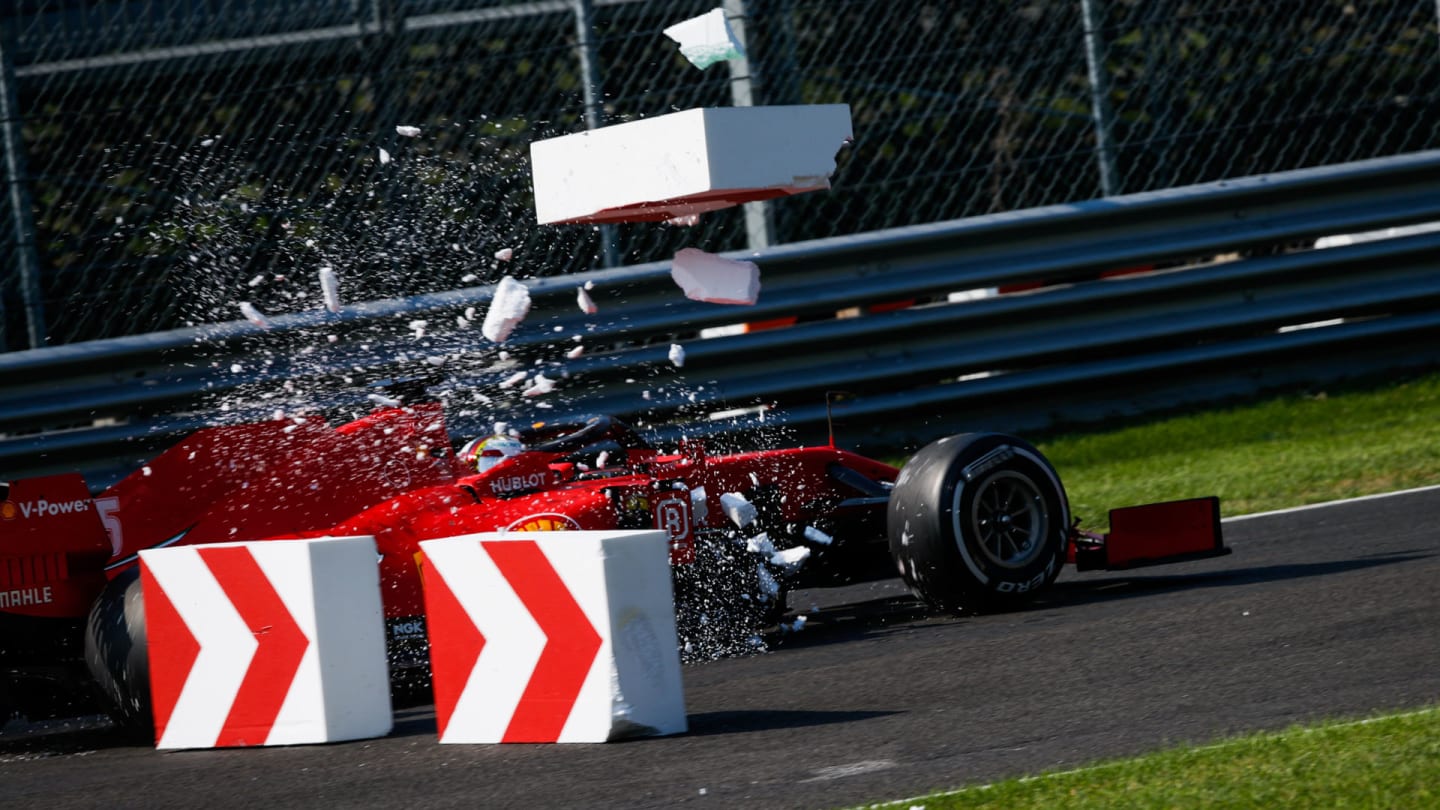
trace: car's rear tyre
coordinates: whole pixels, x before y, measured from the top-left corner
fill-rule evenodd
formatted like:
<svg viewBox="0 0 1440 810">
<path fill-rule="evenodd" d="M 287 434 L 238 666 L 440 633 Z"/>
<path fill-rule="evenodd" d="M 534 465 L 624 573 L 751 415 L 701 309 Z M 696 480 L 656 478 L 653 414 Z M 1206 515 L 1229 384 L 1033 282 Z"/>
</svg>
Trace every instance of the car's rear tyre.
<svg viewBox="0 0 1440 810">
<path fill-rule="evenodd" d="M 903 467 L 889 502 L 887 524 L 891 554 L 908 586 L 931 606 L 953 612 L 1001 610 L 1016 606 L 1052 583 L 1063 564 L 1069 525 L 1068 503 L 1058 475 L 1036 448 L 1012 436 L 977 432 L 942 439 L 923 448 Z"/>
<path fill-rule="evenodd" d="M 93 604 L 87 621 L 85 637 L 85 660 L 91 674 L 101 693 L 110 716 L 125 731 L 145 737 L 153 733 L 153 726 L 145 629 L 144 606 L 138 567 L 132 567 L 109 582 Z"/>
</svg>

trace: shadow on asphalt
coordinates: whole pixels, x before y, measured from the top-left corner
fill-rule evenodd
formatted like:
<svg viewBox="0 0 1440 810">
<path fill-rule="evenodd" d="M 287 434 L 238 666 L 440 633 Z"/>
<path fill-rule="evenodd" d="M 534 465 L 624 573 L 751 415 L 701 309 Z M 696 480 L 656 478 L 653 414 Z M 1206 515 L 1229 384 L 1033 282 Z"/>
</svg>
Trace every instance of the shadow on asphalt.
<svg viewBox="0 0 1440 810">
<path fill-rule="evenodd" d="M 1150 574 L 1131 572 L 1090 572 L 1084 579 L 1061 580 L 1041 596 L 1011 612 L 1022 613 L 1136 598 L 1157 596 L 1197 589 L 1234 587 L 1334 575 L 1435 557 L 1434 553 L 1418 550 L 1373 554 L 1350 560 L 1261 566 L 1182 574 Z M 772 650 L 828 645 L 923 629 L 926 621 L 948 624 L 968 617 L 937 611 L 910 596 L 892 596 L 810 611 L 792 611 L 788 622 L 799 612 L 808 616 L 805 628 L 797 633 L 778 632 L 767 636 Z"/>
<path fill-rule="evenodd" d="M 891 711 L 807 711 L 785 710 L 738 710 L 690 714 L 687 719 L 689 727 L 688 736 L 708 736 L 847 723 L 897 714 Z"/>
<path fill-rule="evenodd" d="M 1205 588 L 1223 588 L 1334 575 L 1435 557 L 1433 553 L 1400 552 L 1381 555 L 1371 555 L 1351 560 L 1273 565 L 1190 574 L 1139 576 L 1129 574 L 1060 582 L 1025 609 L 1050 609 L 1071 605 L 1080 605 Z"/>
</svg>

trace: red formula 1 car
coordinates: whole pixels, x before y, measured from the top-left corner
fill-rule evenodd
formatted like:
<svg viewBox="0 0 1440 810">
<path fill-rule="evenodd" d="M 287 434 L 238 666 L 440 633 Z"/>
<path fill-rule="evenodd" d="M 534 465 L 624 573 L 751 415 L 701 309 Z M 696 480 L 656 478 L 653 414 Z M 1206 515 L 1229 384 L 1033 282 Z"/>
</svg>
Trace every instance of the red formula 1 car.
<svg viewBox="0 0 1440 810">
<path fill-rule="evenodd" d="M 712 455 L 694 441 L 662 453 L 619 420 L 601 416 L 525 428 L 517 436 L 526 449 L 480 473 L 453 451 L 439 404 L 384 408 L 335 428 L 316 418 L 202 429 L 94 498 L 78 474 L 19 480 L 0 490 L 0 709 L 3 715 L 77 711 L 75 684 L 85 683 L 115 718 L 140 727 L 149 723 L 148 679 L 136 552 L 176 545 L 316 536 L 373 535 L 377 543 L 393 680 L 400 684 L 424 683 L 427 659 L 418 541 L 481 531 L 660 528 L 669 531 L 681 643 L 689 659 L 718 655 L 750 642 L 757 627 L 783 614 L 784 589 L 902 576 L 919 597 L 943 610 L 1004 609 L 1046 588 L 1067 561 L 1083 568 L 1120 568 L 1224 553 L 1214 498 L 1112 511 L 1108 538 L 1075 531 L 1060 478 L 1038 451 L 1019 439 L 999 434 L 965 434 L 931 443 L 901 469 L 830 446 Z"/>
</svg>

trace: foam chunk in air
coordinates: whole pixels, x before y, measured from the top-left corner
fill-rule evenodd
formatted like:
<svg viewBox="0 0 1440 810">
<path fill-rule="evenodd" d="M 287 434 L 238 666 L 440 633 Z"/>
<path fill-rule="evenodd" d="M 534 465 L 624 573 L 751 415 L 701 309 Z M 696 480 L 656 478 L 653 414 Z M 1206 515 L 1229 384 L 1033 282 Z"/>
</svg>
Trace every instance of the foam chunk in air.
<svg viewBox="0 0 1440 810">
<path fill-rule="evenodd" d="M 486 313 L 482 327 L 482 334 L 494 343 L 503 343 L 527 315 L 531 304 L 528 287 L 507 275 L 496 286 L 490 306 Z"/>
<path fill-rule="evenodd" d="M 538 224 L 689 221 L 688 217 L 748 202 L 829 189 L 838 151 L 852 138 L 852 124 L 848 104 L 695 108 L 532 142 L 530 146 L 536 219 Z"/>
<path fill-rule="evenodd" d="M 716 63 L 746 56 L 743 47 L 730 25 L 723 8 L 716 8 L 708 13 L 676 23 L 664 29 L 663 33 L 678 44 L 681 54 L 693 65 L 702 70 Z"/>
<path fill-rule="evenodd" d="M 744 305 L 756 304 L 760 289 L 759 268 L 754 262 L 733 260 L 692 248 L 684 248 L 676 253 L 672 263 L 671 276 L 688 298 L 709 303 Z"/>
</svg>

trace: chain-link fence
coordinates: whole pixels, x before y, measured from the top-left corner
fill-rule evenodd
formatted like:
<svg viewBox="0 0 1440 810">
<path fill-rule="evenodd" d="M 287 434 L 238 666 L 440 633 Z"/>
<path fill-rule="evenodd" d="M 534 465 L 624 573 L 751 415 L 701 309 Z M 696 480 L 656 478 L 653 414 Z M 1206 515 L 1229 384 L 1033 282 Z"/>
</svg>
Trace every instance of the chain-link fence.
<svg viewBox="0 0 1440 810">
<path fill-rule="evenodd" d="M 0 218 L 3 349 L 66 343 L 239 318 L 239 299 L 273 313 L 316 307 L 315 269 L 329 264 L 341 276 L 348 302 L 488 284 L 503 273 L 538 276 L 667 258 L 682 245 L 717 251 L 871 230 L 1440 147 L 1440 1 L 1428 0 L 980 0 L 965 2 L 847 0 L 12 0 L 0 14 L 3 79 L 0 134 L 6 180 Z M 856 138 L 840 155 L 833 190 L 767 202 L 763 216 L 737 209 L 705 215 L 699 226 L 536 226 L 531 208 L 527 145 L 536 138 L 607 124 L 699 105 L 850 103 Z M 661 29 L 721 4 L 743 30 L 750 61 L 697 70 L 683 60 Z M 502 266 L 493 255 L 508 246 L 516 258 Z"/>
</svg>

